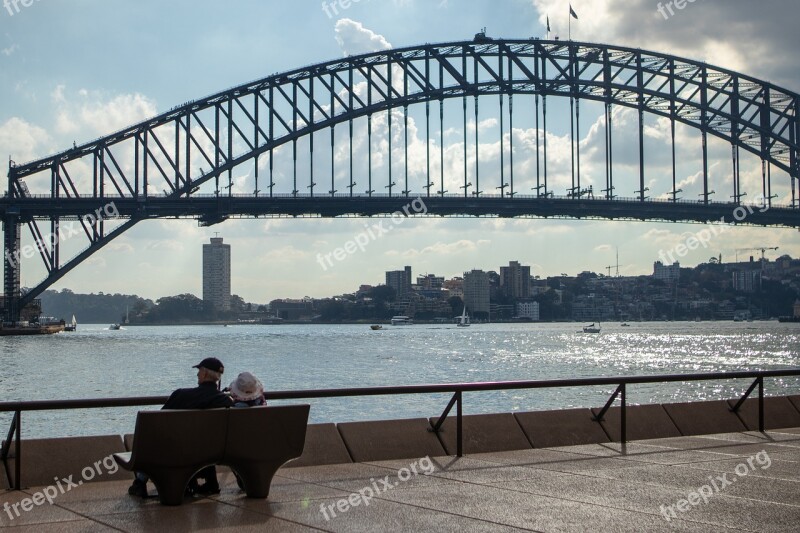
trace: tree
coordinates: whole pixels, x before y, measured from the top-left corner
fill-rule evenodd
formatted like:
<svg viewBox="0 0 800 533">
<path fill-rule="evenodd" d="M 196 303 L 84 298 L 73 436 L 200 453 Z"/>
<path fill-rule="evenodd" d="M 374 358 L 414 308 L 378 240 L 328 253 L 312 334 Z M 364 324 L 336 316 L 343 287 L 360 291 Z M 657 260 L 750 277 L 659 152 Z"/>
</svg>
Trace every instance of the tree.
<svg viewBox="0 0 800 533">
<path fill-rule="evenodd" d="M 384 285 L 379 285 L 374 287 L 370 290 L 369 295 L 376 303 L 382 304 L 386 302 L 394 302 L 396 299 L 396 290 L 390 286 Z"/>
<path fill-rule="evenodd" d="M 452 312 L 454 316 L 461 315 L 464 304 L 462 298 L 455 296 L 451 296 L 446 302 L 451 306 Z"/>
</svg>

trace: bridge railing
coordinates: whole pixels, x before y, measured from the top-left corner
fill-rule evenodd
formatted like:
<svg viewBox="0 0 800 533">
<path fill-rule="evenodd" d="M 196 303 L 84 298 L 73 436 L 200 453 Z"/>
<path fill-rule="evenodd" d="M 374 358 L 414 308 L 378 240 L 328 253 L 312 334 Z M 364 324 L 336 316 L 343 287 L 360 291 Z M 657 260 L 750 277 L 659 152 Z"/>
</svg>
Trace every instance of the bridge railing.
<svg viewBox="0 0 800 533">
<path fill-rule="evenodd" d="M 758 387 L 758 411 L 759 431 L 764 432 L 764 378 L 800 376 L 800 368 L 777 370 L 675 374 L 562 379 L 434 384 L 278 391 L 264 392 L 267 400 L 319 399 L 328 398 L 452 393 L 452 397 L 430 431 L 438 433 L 452 408 L 456 406 L 456 444 L 458 457 L 463 457 L 463 440 L 462 425 L 464 393 L 534 389 L 577 387 L 616 386 L 615 390 L 594 420 L 600 423 L 618 397 L 620 401 L 620 443 L 627 443 L 627 424 L 626 397 L 628 386 L 637 384 L 744 379 L 755 379 L 731 410 L 736 413 L 754 390 Z M 7 475 L 9 486 L 16 490 L 21 489 L 22 412 L 162 405 L 167 401 L 168 396 L 142 397 L 0 402 L 0 412 L 13 412 L 13 418 L 0 453 Z M 15 445 L 14 462 L 15 475 L 12 479 L 8 462 L 12 441 Z"/>
<path fill-rule="evenodd" d="M 463 193 L 431 194 L 429 197 L 425 191 L 416 191 L 407 196 L 399 194 L 375 193 L 371 195 L 356 193 L 351 196 L 349 193 L 336 193 L 332 195 L 326 192 L 318 193 L 313 196 L 307 192 L 294 195 L 290 193 L 276 193 L 270 194 L 236 193 L 230 194 L 198 193 L 193 194 L 189 197 L 180 197 L 180 201 L 190 201 L 194 198 L 199 199 L 218 198 L 222 201 L 226 198 L 243 198 L 258 199 L 279 198 L 318 199 L 335 198 L 339 199 L 350 198 L 362 199 L 373 198 L 406 198 L 412 200 L 418 197 L 423 199 L 430 198 L 442 198 L 464 199 Z M 515 199 L 523 199 L 593 201 L 609 201 L 623 203 L 642 203 L 641 198 L 616 196 L 608 198 L 601 194 L 590 197 L 584 195 L 579 198 L 572 197 L 568 194 L 562 195 L 549 193 L 548 195 L 522 194 L 511 194 L 482 193 L 478 199 L 488 198 L 493 199 L 505 198 L 511 201 Z M 48 194 L 31 194 L 25 197 L 26 200 L 106 201 L 123 200 L 135 200 L 133 196 L 122 196 L 118 194 L 106 194 L 101 197 L 60 198 L 54 199 Z M 686 205 L 705 204 L 704 200 L 684 199 L 675 199 L 662 197 L 646 198 L 643 203 L 652 203 Z M 708 206 L 751 206 L 757 208 L 763 208 L 763 203 L 751 202 L 716 201 L 709 200 Z M 787 209 L 793 207 L 787 204 L 779 204 L 772 202 L 766 206 L 770 208 Z M 146 200 L 177 199 L 169 196 L 151 195 L 146 197 Z M 468 198 L 475 201 L 474 195 Z M 15 202 L 20 200 L 15 198 Z"/>
</svg>

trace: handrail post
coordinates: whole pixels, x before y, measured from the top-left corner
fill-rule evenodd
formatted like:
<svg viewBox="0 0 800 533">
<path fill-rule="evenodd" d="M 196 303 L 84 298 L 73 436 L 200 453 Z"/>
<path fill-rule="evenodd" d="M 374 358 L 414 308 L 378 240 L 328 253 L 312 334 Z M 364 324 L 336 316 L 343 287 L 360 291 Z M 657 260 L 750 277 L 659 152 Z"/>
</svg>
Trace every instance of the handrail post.
<svg viewBox="0 0 800 533">
<path fill-rule="evenodd" d="M 21 410 L 17 410 L 14 415 L 16 420 L 15 459 L 15 471 L 14 490 L 21 490 Z"/>
<path fill-rule="evenodd" d="M 620 425 L 621 435 L 621 443 L 625 445 L 627 437 L 626 418 L 626 385 L 623 381 L 619 386 L 621 402 L 621 421 Z"/>
<path fill-rule="evenodd" d="M 460 391 L 456 391 L 446 407 L 442 414 L 438 419 L 435 425 L 428 430 L 438 434 L 445 420 L 455 403 L 459 401 L 459 410 L 460 408 Z"/>
<path fill-rule="evenodd" d="M 764 397 L 763 376 L 759 376 L 757 379 L 758 383 L 759 393 L 759 431 L 763 433 L 765 429 L 764 424 Z"/>
<path fill-rule="evenodd" d="M 736 413 L 745 401 L 759 384 L 763 378 L 759 375 L 754 382 L 750 386 L 745 393 L 734 406 L 731 410 Z"/>
<path fill-rule="evenodd" d="M 13 415 L 7 436 L 0 452 L 0 459 L 2 462 L 5 469 L 8 485 L 9 487 L 13 487 L 12 475 L 8 463 L 8 458 L 12 442 L 14 442 L 14 438 L 16 433 L 18 419 L 17 414 L 20 412 L 16 410 L 14 415 Z"/>
<path fill-rule="evenodd" d="M 621 392 L 624 388 L 624 384 L 620 382 L 620 384 L 601 410 L 594 418 L 594 421 L 600 422 L 603 421 L 605 414 L 611 406 L 617 397 Z"/>
<path fill-rule="evenodd" d="M 463 454 L 463 446 L 462 423 L 462 391 L 458 390 L 456 393 L 457 409 L 457 456 L 462 458 Z"/>
</svg>

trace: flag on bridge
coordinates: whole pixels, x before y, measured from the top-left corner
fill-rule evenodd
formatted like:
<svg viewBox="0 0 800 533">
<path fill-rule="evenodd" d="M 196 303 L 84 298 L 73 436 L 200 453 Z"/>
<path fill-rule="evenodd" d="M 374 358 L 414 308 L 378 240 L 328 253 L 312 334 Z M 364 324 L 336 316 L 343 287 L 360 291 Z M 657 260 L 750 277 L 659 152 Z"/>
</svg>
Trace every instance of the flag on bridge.
<svg viewBox="0 0 800 533">
<path fill-rule="evenodd" d="M 577 21 L 578 17 L 576 13 L 570 3 L 569 7 L 569 11 L 571 16 L 575 18 Z"/>
<path fill-rule="evenodd" d="M 549 34 L 551 30 L 549 19 L 549 14 L 547 17 L 547 33 Z"/>
</svg>

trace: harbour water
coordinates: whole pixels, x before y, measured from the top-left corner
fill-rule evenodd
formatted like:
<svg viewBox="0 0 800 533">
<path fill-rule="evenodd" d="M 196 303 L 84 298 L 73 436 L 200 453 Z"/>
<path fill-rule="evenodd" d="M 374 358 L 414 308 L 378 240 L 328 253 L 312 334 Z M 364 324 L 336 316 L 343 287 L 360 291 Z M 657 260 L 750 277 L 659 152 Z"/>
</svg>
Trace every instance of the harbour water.
<svg viewBox="0 0 800 533">
<path fill-rule="evenodd" d="M 447 325 L 384 326 L 383 330 L 373 331 L 366 325 L 332 325 L 123 327 L 120 331 L 110 331 L 107 325 L 79 325 L 77 332 L 47 336 L 0 337 L 0 401 L 166 395 L 175 388 L 195 386 L 195 370 L 191 367 L 206 356 L 217 356 L 225 362 L 225 386 L 242 370 L 255 373 L 269 390 L 284 390 L 464 382 L 796 368 L 800 367 L 800 325 L 771 322 L 636 322 L 625 328 L 618 324 L 602 324 L 602 334 L 582 334 L 580 324 L 477 324 L 465 329 Z M 450 395 L 417 395 L 312 400 L 311 422 L 327 422 L 439 416 Z M 602 406 L 614 387 L 471 393 L 464 396 L 464 414 Z M 132 432 L 137 408 L 26 413 L 23 417 L 23 438 L 122 433 Z M 750 385 L 745 381 L 726 381 L 639 385 L 628 388 L 628 402 L 636 404 L 736 398 Z M 766 394 L 800 394 L 799 379 L 767 380 Z M 11 415 L 0 413 L 0 433 L 10 426 Z"/>
</svg>

